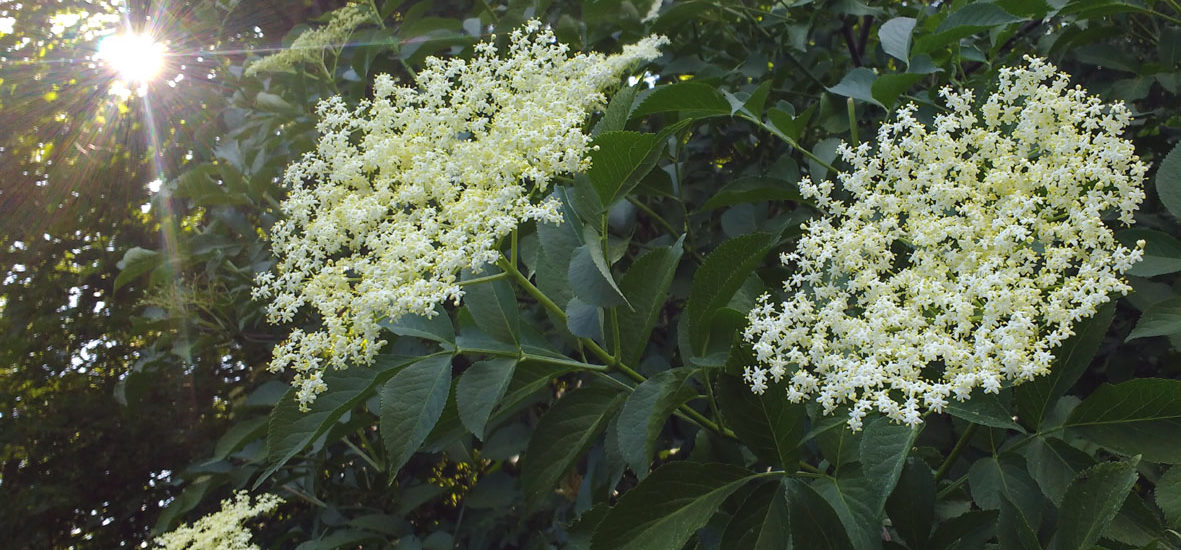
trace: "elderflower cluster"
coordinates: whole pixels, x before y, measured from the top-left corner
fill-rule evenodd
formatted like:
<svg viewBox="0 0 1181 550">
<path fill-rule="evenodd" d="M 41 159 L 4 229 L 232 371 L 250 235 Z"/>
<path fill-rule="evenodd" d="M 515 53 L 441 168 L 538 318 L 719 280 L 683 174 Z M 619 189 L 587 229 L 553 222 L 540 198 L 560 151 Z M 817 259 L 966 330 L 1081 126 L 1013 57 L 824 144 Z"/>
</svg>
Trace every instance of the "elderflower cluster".
<svg viewBox="0 0 1181 550">
<path fill-rule="evenodd" d="M 273 510 L 284 500 L 273 494 L 262 495 L 252 505 L 250 496 L 244 491 L 238 491 L 233 500 L 227 499 L 222 501 L 220 510 L 204 517 L 191 524 L 184 525 L 157 538 L 155 542 L 161 548 L 168 550 L 259 550 L 258 546 L 251 543 L 251 533 L 242 526 L 242 522 Z"/>
<path fill-rule="evenodd" d="M 328 23 L 323 27 L 303 32 L 287 47 L 276 53 L 260 59 L 250 64 L 243 73 L 247 76 L 253 76 L 260 72 L 280 72 L 292 70 L 295 66 L 304 63 L 320 63 L 325 49 L 341 47 L 356 28 L 363 24 L 374 20 L 375 16 L 371 4 L 349 4 L 331 13 Z"/>
<path fill-rule="evenodd" d="M 431 315 L 436 304 L 462 298 L 456 274 L 464 268 L 477 272 L 498 258 L 497 243 L 525 220 L 561 222 L 556 201 L 534 201 L 556 175 L 587 169 L 590 137 L 581 130 L 590 112 L 606 102 L 602 92 L 636 62 L 655 59 L 666 38 L 651 36 L 611 57 L 595 53 L 573 55 L 535 20 L 511 34 L 507 55 L 501 58 L 492 42 L 477 44 L 472 60 L 430 58 L 416 78 L 417 88 L 399 86 L 387 75 L 376 78 L 373 98 L 350 110 L 338 96 L 318 105 L 320 140 L 317 149 L 286 169 L 285 180 L 291 191 L 281 207 L 286 218 L 273 226 L 270 236 L 278 262 L 274 272 L 257 276 L 254 297 L 272 300 L 267 309 L 270 322 L 289 322 L 304 305 L 315 309 L 323 325 L 319 331 L 296 330 L 275 349 L 271 370 L 293 369 L 301 408 L 305 409 L 325 387 L 322 377 L 325 368 L 370 363 L 384 343 L 378 323 L 412 313 Z"/>
<path fill-rule="evenodd" d="M 796 250 L 780 258 L 796 272 L 784 284 L 788 300 L 776 304 L 766 295 L 749 314 L 745 337 L 753 346 L 759 364 L 745 368 L 745 380 L 760 394 L 771 380 L 787 379 L 787 397 L 795 403 L 814 395 L 827 415 L 843 404 L 850 406 L 848 426 L 858 431 L 867 412 L 875 409 L 895 421 L 916 426 L 924 410 L 941 411 L 951 397 L 964 401 L 975 388 L 997 393 L 1005 381 L 1027 381 L 1049 371 L 1056 346 L 1073 334 L 1072 324 L 1095 313 L 1111 294 L 1130 290 L 1120 276 L 1143 257 L 1143 240 L 1132 249 L 1119 245 L 1101 217 L 1111 212 L 1127 225 L 1145 194 L 1140 187 L 1147 169 L 1121 134 L 1131 118 L 1123 104 L 1104 105 L 1044 60 L 1027 58 L 1028 67 L 1001 69 L 998 89 L 976 110 L 972 92 L 940 91 L 950 112 L 937 116 L 931 129 L 916 120 L 914 105 L 900 109 L 894 121 L 880 128 L 876 155 L 864 144 L 839 151 L 852 170 L 838 176 L 848 200 L 840 200 L 832 182 L 804 180 L 800 187 L 826 214 L 808 224 Z"/>
</svg>

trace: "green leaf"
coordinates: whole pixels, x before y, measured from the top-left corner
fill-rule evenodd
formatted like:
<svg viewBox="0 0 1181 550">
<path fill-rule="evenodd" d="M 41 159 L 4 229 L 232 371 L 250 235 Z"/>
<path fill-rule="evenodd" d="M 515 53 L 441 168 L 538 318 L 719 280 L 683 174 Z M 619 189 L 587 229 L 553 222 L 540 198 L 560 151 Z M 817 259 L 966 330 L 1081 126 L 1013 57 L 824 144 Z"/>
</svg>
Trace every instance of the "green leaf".
<svg viewBox="0 0 1181 550">
<path fill-rule="evenodd" d="M 380 325 L 395 334 L 401 336 L 415 337 L 442 343 L 454 344 L 456 338 L 451 319 L 445 312 L 439 313 L 437 307 L 433 315 L 429 317 L 415 314 L 405 315 L 393 322 L 382 321 Z"/>
<path fill-rule="evenodd" d="M 612 96 L 605 112 L 592 131 L 592 136 L 597 136 L 606 132 L 622 131 L 625 127 L 639 90 L 639 86 L 627 86 L 621 88 Z"/>
<path fill-rule="evenodd" d="M 703 83 L 688 81 L 656 87 L 642 96 L 628 119 L 634 119 L 654 113 L 677 111 L 699 116 L 729 116 L 731 112 L 731 105 L 715 87 Z"/>
<path fill-rule="evenodd" d="M 984 30 L 1017 22 L 1024 19 L 1013 15 L 993 3 L 970 3 L 950 15 L 939 24 L 934 33 L 918 38 L 911 50 L 911 54 L 925 53 L 946 45 L 965 37 Z"/>
<path fill-rule="evenodd" d="M 950 400 L 947 409 L 948 414 L 975 424 L 1004 429 L 1011 429 L 1024 432 L 1023 428 L 1013 420 L 1013 413 L 1010 405 L 1011 397 L 1011 391 L 1004 389 L 998 394 L 985 393 L 981 390 L 974 391 L 967 401 Z"/>
<path fill-rule="evenodd" d="M 1036 534 L 1041 523 L 1042 513 L 1048 506 L 1038 487 L 1029 475 L 1022 457 L 1009 453 L 998 456 L 988 457 L 975 461 L 967 474 L 972 497 L 981 509 L 999 511 L 996 529 L 998 540 L 1004 548 L 1040 548 Z"/>
<path fill-rule="evenodd" d="M 904 73 L 902 74 L 887 74 L 879 76 L 871 85 L 871 94 L 878 104 L 885 106 L 888 110 L 892 108 L 900 95 L 906 92 L 910 87 L 923 78 L 922 74 Z"/>
<path fill-rule="evenodd" d="M 569 301 L 564 309 L 566 316 L 566 329 L 575 336 L 592 339 L 597 342 L 603 342 L 603 317 L 601 308 L 587 304 L 575 296 Z"/>
<path fill-rule="evenodd" d="M 1174 464 L 1181 463 L 1181 438 L 1161 435 L 1181 433 L 1181 381 L 1164 379 L 1145 378 L 1132 380 L 1116 385 L 1104 384 L 1087 397 L 1071 414 L 1065 425 L 1073 432 L 1103 446 L 1129 456 L 1142 455 L 1145 460 Z"/>
<path fill-rule="evenodd" d="M 516 368 L 517 360 L 510 358 L 495 358 L 473 363 L 461 376 L 456 386 L 456 401 L 461 421 L 467 429 L 483 441 L 485 435 L 485 430 L 488 419 L 497 403 L 506 393 Z"/>
<path fill-rule="evenodd" d="M 386 465 L 389 472 L 397 472 L 424 442 L 439 419 L 448 400 L 451 382 L 451 356 L 439 355 L 421 360 L 396 373 L 381 389 L 380 433 L 386 450 Z"/>
<path fill-rule="evenodd" d="M 1023 450 L 1026 457 L 1029 472 L 1044 494 L 1057 505 L 1061 506 L 1069 485 L 1079 473 L 1094 464 L 1094 460 L 1084 452 L 1059 439 L 1045 438 L 1039 436 L 1030 441 Z"/>
<path fill-rule="evenodd" d="M 798 141 L 801 137 L 811 116 L 815 111 L 815 106 L 809 108 L 800 115 L 794 116 L 785 111 L 778 108 L 770 108 L 767 113 L 768 122 L 773 127 L 793 141 Z"/>
<path fill-rule="evenodd" d="M 656 470 L 646 479 L 624 494 L 598 527 L 592 539 L 591 550 L 679 550 L 691 536 L 709 520 L 726 498 L 757 475 L 732 465 L 690 462 L 671 462 Z"/>
<path fill-rule="evenodd" d="M 723 531 L 720 547 L 725 549 L 780 550 L 789 547 L 791 532 L 786 490 L 781 480 L 772 480 L 758 486 L 743 502 Z"/>
<path fill-rule="evenodd" d="M 911 456 L 906 460 L 897 484 L 894 490 L 887 499 L 885 510 L 897 532 L 910 548 L 929 548 L 928 542 L 934 522 L 936 493 L 936 483 L 930 467 L 923 461 Z"/>
<path fill-rule="evenodd" d="M 737 376 L 719 375 L 715 386 L 717 401 L 727 427 L 731 428 L 743 443 L 765 462 L 790 471 L 796 469 L 799 447 L 804 442 L 806 411 L 804 405 L 790 403 L 781 391 L 771 391 L 758 396 Z"/>
<path fill-rule="evenodd" d="M 1023 19 L 1013 15 L 994 4 L 986 3 L 971 3 L 954 12 L 941 22 L 935 30 L 935 33 L 941 33 L 964 27 L 982 28 L 998 26 L 1020 21 Z"/>
<path fill-rule="evenodd" d="M 583 245 L 574 250 L 568 269 L 568 278 L 576 296 L 586 303 L 598 307 L 612 307 L 627 304 L 627 300 L 615 281 L 600 247 L 597 242 Z"/>
<path fill-rule="evenodd" d="M 626 462 L 641 479 L 647 476 L 650 463 L 656 448 L 657 439 L 668 417 L 681 405 L 697 394 L 691 379 L 696 370 L 691 368 L 677 368 L 658 373 L 638 385 L 627 398 L 619 417 L 617 428 L 617 437 L 620 449 Z"/>
<path fill-rule="evenodd" d="M 123 258 L 115 265 L 121 270 L 114 282 L 114 290 L 117 290 L 141 275 L 155 268 L 163 262 L 159 252 L 138 247 L 129 248 L 124 254 Z"/>
<path fill-rule="evenodd" d="M 551 493 L 560 480 L 600 435 L 625 399 L 627 395 L 613 388 L 585 387 L 568 393 L 556 402 L 539 421 L 520 463 L 523 490 L 527 504 L 536 505 Z"/>
<path fill-rule="evenodd" d="M 1173 466 L 1162 475 L 1155 485 L 1154 493 L 1156 502 L 1162 511 L 1167 522 L 1172 528 L 1181 528 L 1181 467 Z"/>
<path fill-rule="evenodd" d="M 699 211 L 704 212 L 718 208 L 739 204 L 766 201 L 790 201 L 800 203 L 806 202 L 800 194 L 797 186 L 785 180 L 765 177 L 745 177 L 736 179 L 719 190 L 703 204 Z"/>
<path fill-rule="evenodd" d="M 1129 341 L 1140 338 L 1159 336 L 1170 336 L 1181 333 L 1181 296 L 1175 296 L 1152 305 L 1143 313 L 1134 328 L 1128 335 L 1125 341 Z"/>
<path fill-rule="evenodd" d="M 886 500 L 898 482 L 907 456 L 919 431 L 904 425 L 892 424 L 886 417 L 876 416 L 866 421 L 859 448 L 859 466 L 843 469 L 837 477 L 818 479 L 815 487 L 836 512 L 855 547 L 861 548 L 880 546 L 880 533 Z"/>
<path fill-rule="evenodd" d="M 221 460 L 240 449 L 251 441 L 264 435 L 267 429 L 267 417 L 259 416 L 234 424 L 217 442 L 212 460 Z"/>
<path fill-rule="evenodd" d="M 854 546 L 837 513 L 824 498 L 811 487 L 796 479 L 789 478 L 785 481 L 792 540 L 795 548 L 814 550 L 852 550 Z"/>
<path fill-rule="evenodd" d="M 1158 195 L 1165 206 L 1175 218 L 1181 219 L 1181 143 L 1178 143 L 1166 156 L 1161 162 L 1155 176 L 1155 184 Z"/>
<path fill-rule="evenodd" d="M 887 54 L 909 64 L 909 54 L 913 29 L 916 23 L 915 18 L 905 17 L 896 17 L 882 24 L 879 29 L 878 34 L 882 49 Z"/>
<path fill-rule="evenodd" d="M 593 149 L 590 154 L 591 166 L 587 173 L 602 204 L 607 207 L 628 194 L 655 165 L 663 148 L 663 141 L 655 134 L 621 131 L 600 133 L 592 142 Z"/>
<path fill-rule="evenodd" d="M 463 302 L 478 327 L 484 332 L 502 342 L 517 344 L 519 329 L 519 311 L 514 290 L 506 279 L 497 280 L 471 285 L 464 288 Z"/>
<path fill-rule="evenodd" d="M 1119 511 L 1128 493 L 1138 478 L 1135 468 L 1137 459 L 1130 462 L 1109 462 L 1096 465 L 1081 473 L 1068 487 L 1058 517 L 1058 529 L 1050 546 L 1051 550 L 1069 550 L 1092 547 Z"/>
<path fill-rule="evenodd" d="M 377 385 L 387 380 L 402 368 L 421 359 L 396 356 L 379 355 L 374 366 L 370 367 L 359 366 L 343 370 L 331 370 L 324 375 L 323 379 L 328 389 L 318 396 L 306 413 L 299 410 L 294 388 L 290 389 L 272 411 L 268 422 L 267 445 L 269 466 L 256 480 L 253 487 L 257 489 L 268 477 L 334 425 L 340 417 L 368 398 L 374 391 Z"/>
<path fill-rule="evenodd" d="M 1020 420 L 1025 425 L 1034 429 L 1040 428 L 1046 415 L 1058 400 L 1079 379 L 1089 366 L 1111 323 L 1115 309 L 1114 302 L 1102 305 L 1094 316 L 1075 325 L 1075 335 L 1065 341 L 1054 351 L 1056 358 L 1050 372 L 1032 381 L 1021 384 L 1014 388 L 1014 395 Z"/>
<path fill-rule="evenodd" d="M 654 249 L 637 258 L 619 282 L 620 289 L 633 309 L 622 308 L 616 311 L 620 328 L 619 341 L 623 363 L 633 365 L 638 364 L 649 342 L 649 337 L 659 318 L 666 301 L 669 289 L 683 254 L 683 237 L 670 246 Z"/>
<path fill-rule="evenodd" d="M 1143 260 L 1135 264 L 1126 274 L 1141 277 L 1149 277 L 1181 271 L 1181 242 L 1167 233 L 1148 229 L 1134 228 L 1120 231 L 1116 235 L 1117 240 L 1122 244 L 1130 248 L 1135 247 L 1138 240 L 1144 240 L 1146 244 Z"/>
<path fill-rule="evenodd" d="M 712 251 L 694 275 L 686 309 L 691 340 L 695 353 L 704 353 L 708 345 L 709 324 L 715 312 L 726 305 L 751 273 L 762 263 L 763 259 L 776 242 L 776 236 L 764 233 L 752 233 L 724 241 Z"/>
<path fill-rule="evenodd" d="M 826 88 L 830 92 L 845 97 L 849 97 L 882 106 L 880 102 L 873 97 L 872 88 L 877 76 L 872 70 L 864 67 L 859 67 L 849 71 L 837 85 Z"/>
</svg>

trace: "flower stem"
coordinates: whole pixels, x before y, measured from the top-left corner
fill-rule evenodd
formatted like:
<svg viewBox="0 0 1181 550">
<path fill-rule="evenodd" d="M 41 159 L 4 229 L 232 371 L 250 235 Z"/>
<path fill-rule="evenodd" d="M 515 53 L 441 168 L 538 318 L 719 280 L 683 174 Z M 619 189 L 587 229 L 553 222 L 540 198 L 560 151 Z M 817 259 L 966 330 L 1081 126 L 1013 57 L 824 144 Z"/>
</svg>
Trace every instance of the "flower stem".
<svg viewBox="0 0 1181 550">
<path fill-rule="evenodd" d="M 970 439 L 974 434 L 979 425 L 972 423 L 963 432 L 953 448 L 939 468 L 934 474 L 934 478 L 936 482 L 944 478 L 959 455 Z"/>
</svg>

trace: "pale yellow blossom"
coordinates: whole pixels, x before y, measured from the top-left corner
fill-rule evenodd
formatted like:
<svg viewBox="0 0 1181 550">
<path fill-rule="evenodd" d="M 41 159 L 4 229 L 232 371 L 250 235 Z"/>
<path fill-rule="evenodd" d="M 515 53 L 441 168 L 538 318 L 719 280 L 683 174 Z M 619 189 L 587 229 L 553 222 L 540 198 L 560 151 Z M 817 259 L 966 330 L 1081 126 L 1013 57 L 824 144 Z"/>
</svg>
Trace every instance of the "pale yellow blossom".
<svg viewBox="0 0 1181 550">
<path fill-rule="evenodd" d="M 1131 119 L 1123 104 L 1105 105 L 1043 60 L 1028 58 L 1028 67 L 1001 69 L 998 89 L 977 108 L 970 92 L 941 91 L 950 112 L 937 116 L 931 129 L 916 120 L 914 106 L 904 107 L 879 132 L 876 153 L 867 145 L 840 148 L 852 170 L 838 174 L 847 202 L 830 182 L 802 181 L 800 190 L 827 212 L 808 224 L 796 250 L 781 259 L 795 273 L 784 285 L 787 299 L 780 304 L 766 295 L 749 315 L 745 337 L 757 354 L 757 364 L 746 368 L 745 378 L 759 394 L 773 381 L 787 380 L 787 398 L 795 402 L 814 396 L 828 414 L 841 405 L 850 405 L 849 426 L 857 430 L 868 411 L 877 410 L 899 423 L 918 424 L 924 410 L 942 411 L 949 397 L 964 400 L 976 387 L 995 393 L 1007 382 L 1026 381 L 1048 373 L 1058 344 L 1073 334 L 1072 325 L 1129 288 L 1121 275 L 1143 256 L 1143 243 L 1131 249 L 1117 243 L 1104 217 L 1110 213 L 1127 225 L 1144 196 L 1141 186 L 1147 169 L 1121 134 Z"/>
</svg>

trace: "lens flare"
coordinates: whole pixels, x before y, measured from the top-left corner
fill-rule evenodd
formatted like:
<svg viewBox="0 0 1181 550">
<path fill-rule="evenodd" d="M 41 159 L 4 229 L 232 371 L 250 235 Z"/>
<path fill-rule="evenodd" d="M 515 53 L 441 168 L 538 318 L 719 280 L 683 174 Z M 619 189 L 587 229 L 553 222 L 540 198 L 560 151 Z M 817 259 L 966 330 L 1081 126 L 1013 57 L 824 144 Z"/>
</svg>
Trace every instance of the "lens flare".
<svg viewBox="0 0 1181 550">
<path fill-rule="evenodd" d="M 166 53 L 166 48 L 146 34 L 136 34 L 131 33 L 111 35 L 103 39 L 99 46 L 98 58 L 119 74 L 120 79 L 127 83 L 144 84 L 154 78 L 163 67 Z"/>
</svg>

